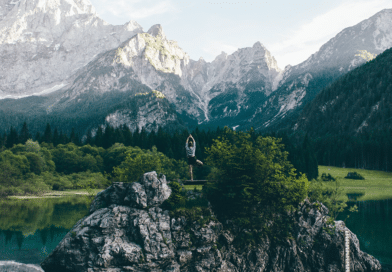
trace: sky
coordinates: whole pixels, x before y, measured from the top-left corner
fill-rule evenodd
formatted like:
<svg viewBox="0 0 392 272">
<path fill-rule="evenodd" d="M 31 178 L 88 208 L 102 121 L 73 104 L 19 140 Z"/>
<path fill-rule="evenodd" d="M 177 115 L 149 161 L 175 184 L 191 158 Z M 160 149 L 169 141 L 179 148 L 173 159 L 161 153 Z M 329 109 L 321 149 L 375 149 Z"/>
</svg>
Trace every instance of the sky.
<svg viewBox="0 0 392 272">
<path fill-rule="evenodd" d="M 392 8 L 392 0 L 298 0 L 294 1 L 284 0 L 228 0 L 224 1 L 202 0 L 90 0 L 100 17 L 111 24 L 121 25 L 131 20 L 137 21 L 146 32 L 153 24 L 161 24 L 162 28 L 168 39 L 177 41 L 179 46 L 194 60 L 203 59 L 210 62 L 223 51 L 230 54 L 240 48 L 250 47 L 258 41 L 262 43 L 277 61 L 278 65 L 282 70 L 288 64 L 295 65 L 304 61 L 314 53 L 318 51 L 321 46 L 345 28 L 355 25 L 382 10 Z"/>
</svg>

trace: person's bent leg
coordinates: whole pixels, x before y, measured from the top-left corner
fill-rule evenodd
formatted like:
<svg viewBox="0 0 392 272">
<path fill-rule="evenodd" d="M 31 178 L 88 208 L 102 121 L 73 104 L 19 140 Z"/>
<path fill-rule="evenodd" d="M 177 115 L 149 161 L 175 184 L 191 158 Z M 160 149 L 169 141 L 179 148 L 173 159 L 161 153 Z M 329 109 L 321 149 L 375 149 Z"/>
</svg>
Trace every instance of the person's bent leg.
<svg viewBox="0 0 392 272">
<path fill-rule="evenodd" d="M 196 165 L 201 167 L 202 165 L 203 167 L 203 162 L 199 161 L 201 160 L 196 160 Z"/>
</svg>

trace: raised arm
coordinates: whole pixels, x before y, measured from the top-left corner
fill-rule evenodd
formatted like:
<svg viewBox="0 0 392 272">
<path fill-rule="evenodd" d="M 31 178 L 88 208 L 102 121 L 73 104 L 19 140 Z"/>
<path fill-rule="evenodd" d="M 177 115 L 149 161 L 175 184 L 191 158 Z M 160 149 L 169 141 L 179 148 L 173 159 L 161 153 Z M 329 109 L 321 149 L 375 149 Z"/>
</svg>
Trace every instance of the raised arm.
<svg viewBox="0 0 392 272">
<path fill-rule="evenodd" d="M 191 133 L 189 137 L 192 139 L 193 143 L 193 148 L 195 151 L 196 147 L 196 142 L 192 135 L 191 136 Z"/>
<path fill-rule="evenodd" d="M 188 142 L 190 137 L 189 135 L 186 141 L 185 147 L 188 147 Z"/>
</svg>

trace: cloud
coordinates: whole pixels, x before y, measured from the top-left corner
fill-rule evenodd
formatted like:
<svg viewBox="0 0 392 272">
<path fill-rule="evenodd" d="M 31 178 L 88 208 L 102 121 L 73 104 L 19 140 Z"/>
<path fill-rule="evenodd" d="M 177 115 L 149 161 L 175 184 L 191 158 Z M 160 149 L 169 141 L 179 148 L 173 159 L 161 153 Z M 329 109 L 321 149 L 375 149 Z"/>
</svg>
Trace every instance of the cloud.
<svg viewBox="0 0 392 272">
<path fill-rule="evenodd" d="M 364 20 L 372 16 L 381 10 L 392 5 L 386 1 L 388 0 L 376 0 L 355 2 L 351 0 L 323 14 L 316 17 L 310 22 L 302 26 L 283 41 L 268 46 L 276 57 L 280 66 L 290 64 L 295 65 L 307 59 L 312 54 L 319 50 L 321 46 L 345 28 L 355 25 Z"/>
<path fill-rule="evenodd" d="M 169 12 L 175 11 L 176 9 L 175 5 L 169 0 L 163 1 L 143 0 L 114 0 L 110 1 L 106 0 L 95 0 L 98 6 L 97 10 L 98 14 L 104 14 L 112 16 L 126 18 L 126 21 L 142 19 Z"/>
</svg>

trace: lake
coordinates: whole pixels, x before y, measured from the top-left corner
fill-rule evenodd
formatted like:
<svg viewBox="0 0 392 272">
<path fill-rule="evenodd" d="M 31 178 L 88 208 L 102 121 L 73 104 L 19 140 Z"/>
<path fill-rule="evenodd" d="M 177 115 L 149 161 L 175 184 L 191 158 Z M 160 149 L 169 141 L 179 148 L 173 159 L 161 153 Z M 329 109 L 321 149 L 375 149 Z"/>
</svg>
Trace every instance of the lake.
<svg viewBox="0 0 392 272">
<path fill-rule="evenodd" d="M 90 202 L 85 196 L 75 196 L 73 197 L 64 197 L 41 199 L 23 199 L 25 200 L 10 199 L 0 200 L 0 261 L 9 260 L 13 260 L 22 263 L 38 264 L 45 259 L 77 221 L 87 215 Z"/>
<path fill-rule="evenodd" d="M 358 206 L 358 213 L 351 213 L 346 221 L 346 225 L 352 232 L 356 234 L 360 242 L 360 249 L 376 257 L 382 264 L 392 264 L 392 199 L 387 200 L 383 200 L 353 201 L 348 203 L 350 207 L 355 204 Z M 338 216 L 338 219 L 344 220 L 349 213 L 345 212 Z"/>
<path fill-rule="evenodd" d="M 12 199 L 0 200 L 0 261 L 7 260 L 12 260 L 23 263 L 38 264 L 45 259 L 77 221 L 87 215 L 90 201 L 86 197 L 80 196 L 74 197 L 64 197 L 44 199 L 32 199 L 20 200 Z M 359 202 L 350 202 L 349 205 L 357 204 L 359 212 L 350 214 L 350 217 L 346 221 L 347 226 L 356 234 L 360 242 L 360 249 L 372 255 L 385 264 L 392 264 L 392 199 L 390 200 L 373 201 Z M 337 219 L 343 220 L 348 214 L 343 212 Z"/>
</svg>

